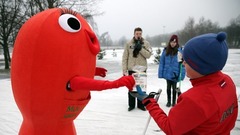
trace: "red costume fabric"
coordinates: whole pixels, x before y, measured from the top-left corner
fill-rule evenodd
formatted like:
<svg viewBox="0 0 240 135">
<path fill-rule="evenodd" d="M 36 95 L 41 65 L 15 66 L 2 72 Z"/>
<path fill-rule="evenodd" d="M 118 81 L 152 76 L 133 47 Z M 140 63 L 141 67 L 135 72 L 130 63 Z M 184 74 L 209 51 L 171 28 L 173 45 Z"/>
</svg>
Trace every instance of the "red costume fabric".
<svg viewBox="0 0 240 135">
<path fill-rule="evenodd" d="M 125 86 L 131 91 L 135 83 L 133 76 L 124 76 L 120 78 L 119 79 L 114 81 L 102 80 L 95 80 L 88 78 L 77 76 L 70 80 L 70 84 L 69 88 L 72 90 L 87 90 L 91 89 L 93 91 L 97 90 L 96 91 L 108 89 L 117 88 Z"/>
<path fill-rule="evenodd" d="M 130 89 L 134 86 L 135 82 L 132 76 L 121 78 L 108 84 L 102 85 L 105 82 L 101 80 L 94 80 L 94 75 L 105 76 L 107 71 L 103 68 L 96 68 L 96 56 L 100 49 L 98 40 L 94 32 L 84 18 L 78 13 L 68 9 L 53 8 L 55 9 L 49 9 L 39 13 L 30 18 L 21 28 L 18 34 L 14 45 L 13 56 L 11 66 L 11 79 L 13 92 L 16 103 L 23 117 L 23 121 L 18 135 L 76 135 L 75 127 L 73 121 L 82 111 L 89 101 L 91 97 L 90 92 L 92 90 L 101 90 L 126 86 Z M 66 86 L 71 83 L 71 79 L 75 80 L 73 85 L 77 86 L 78 90 L 68 90 Z"/>
<path fill-rule="evenodd" d="M 150 114 L 161 129 L 168 135 L 194 135 L 198 134 L 205 135 L 211 135 L 216 134 L 225 135 L 229 135 L 232 128 L 234 128 L 235 122 L 237 118 L 238 112 L 238 106 L 236 92 L 236 88 L 231 78 L 219 71 L 215 73 L 199 78 L 191 80 L 193 87 L 184 93 L 178 98 L 177 105 L 170 110 L 168 115 L 162 110 L 153 98 L 144 100 L 143 102 L 151 101 L 146 107 Z"/>
<path fill-rule="evenodd" d="M 106 75 L 107 70 L 105 68 L 97 67 L 96 66 L 95 72 L 95 76 L 98 76 L 105 77 Z"/>
</svg>

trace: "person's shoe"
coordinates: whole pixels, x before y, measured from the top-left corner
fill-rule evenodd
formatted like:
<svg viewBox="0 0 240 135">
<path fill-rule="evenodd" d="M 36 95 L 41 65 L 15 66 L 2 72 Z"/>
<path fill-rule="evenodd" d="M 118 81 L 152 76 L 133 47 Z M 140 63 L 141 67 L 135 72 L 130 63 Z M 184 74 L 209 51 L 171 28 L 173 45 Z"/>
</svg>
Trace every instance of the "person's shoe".
<svg viewBox="0 0 240 135">
<path fill-rule="evenodd" d="M 173 103 L 172 106 L 173 108 L 175 105 L 175 103 Z"/>
<path fill-rule="evenodd" d="M 129 111 L 133 110 L 134 108 L 133 107 L 129 107 L 128 110 Z"/>
<path fill-rule="evenodd" d="M 169 107 L 171 106 L 171 103 L 167 102 L 166 106 Z"/>
<path fill-rule="evenodd" d="M 145 107 L 138 107 L 140 110 L 145 111 L 146 111 Z"/>
</svg>

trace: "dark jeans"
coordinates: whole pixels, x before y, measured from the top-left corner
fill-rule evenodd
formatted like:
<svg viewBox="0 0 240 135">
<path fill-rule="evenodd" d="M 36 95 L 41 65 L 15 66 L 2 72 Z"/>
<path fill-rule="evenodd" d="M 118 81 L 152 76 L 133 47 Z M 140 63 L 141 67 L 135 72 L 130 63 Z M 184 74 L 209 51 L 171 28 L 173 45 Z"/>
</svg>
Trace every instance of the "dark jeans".
<svg viewBox="0 0 240 135">
<path fill-rule="evenodd" d="M 167 82 L 167 99 L 168 103 L 170 103 L 171 105 L 171 93 L 172 95 L 172 104 L 174 104 L 175 104 L 176 100 L 176 88 L 177 82 L 172 81 L 170 80 L 166 80 Z M 172 88 L 172 92 L 171 90 Z"/>
<path fill-rule="evenodd" d="M 129 108 L 135 108 L 135 104 L 136 98 L 131 95 L 129 91 L 128 93 L 128 102 Z M 144 108 L 144 106 L 141 101 L 137 99 L 137 107 L 140 108 Z M 128 74 L 131 75 L 136 72 L 132 71 L 128 71 Z"/>
</svg>

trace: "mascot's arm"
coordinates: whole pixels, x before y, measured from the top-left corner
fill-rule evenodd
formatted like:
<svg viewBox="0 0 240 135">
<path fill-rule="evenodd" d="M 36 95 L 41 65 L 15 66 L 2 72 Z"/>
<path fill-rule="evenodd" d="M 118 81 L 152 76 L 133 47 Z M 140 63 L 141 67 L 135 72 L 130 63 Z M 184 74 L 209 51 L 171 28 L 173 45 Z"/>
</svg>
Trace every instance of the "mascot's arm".
<svg viewBox="0 0 240 135">
<path fill-rule="evenodd" d="M 106 75 L 107 70 L 105 68 L 97 67 L 96 66 L 95 72 L 95 76 L 98 76 L 105 77 Z"/>
<path fill-rule="evenodd" d="M 85 90 L 98 91 L 108 89 L 117 88 L 125 86 L 131 91 L 133 88 L 135 84 L 135 80 L 134 80 L 133 76 L 129 75 L 131 76 L 124 76 L 114 81 L 100 80 L 96 80 L 89 78 L 77 76 L 71 79 L 67 84 L 67 89 L 70 90 Z"/>
</svg>

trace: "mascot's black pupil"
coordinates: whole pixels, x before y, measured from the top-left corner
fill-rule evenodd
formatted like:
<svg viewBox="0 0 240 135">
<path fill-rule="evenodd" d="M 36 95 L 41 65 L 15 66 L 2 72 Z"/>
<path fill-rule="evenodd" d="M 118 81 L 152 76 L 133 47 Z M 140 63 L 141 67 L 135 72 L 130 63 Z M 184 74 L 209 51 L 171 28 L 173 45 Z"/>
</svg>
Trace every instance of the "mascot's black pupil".
<svg viewBox="0 0 240 135">
<path fill-rule="evenodd" d="M 67 22 L 70 27 L 75 30 L 81 29 L 80 28 L 80 24 L 78 20 L 74 18 L 69 18 Z"/>
</svg>

